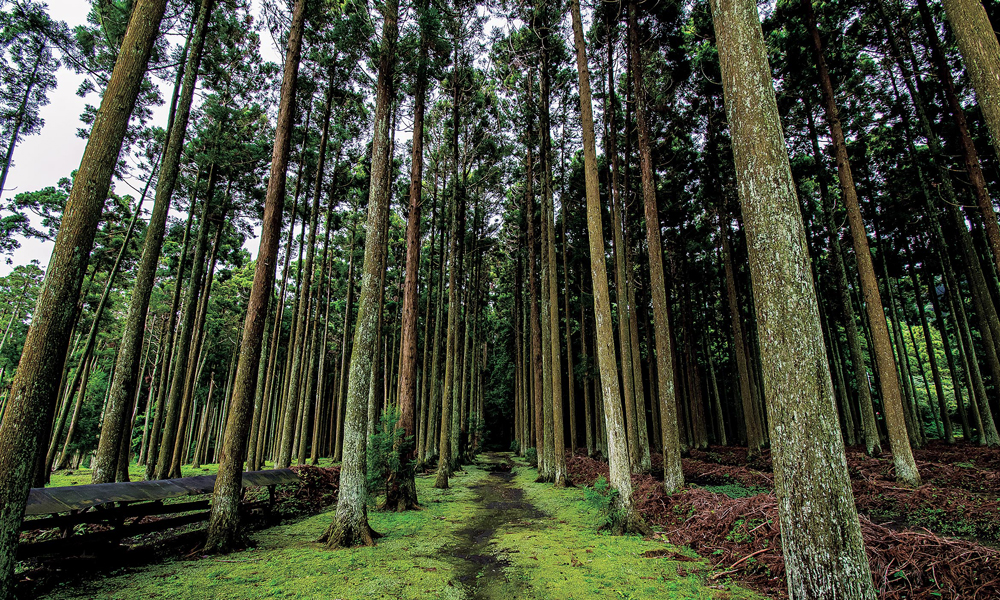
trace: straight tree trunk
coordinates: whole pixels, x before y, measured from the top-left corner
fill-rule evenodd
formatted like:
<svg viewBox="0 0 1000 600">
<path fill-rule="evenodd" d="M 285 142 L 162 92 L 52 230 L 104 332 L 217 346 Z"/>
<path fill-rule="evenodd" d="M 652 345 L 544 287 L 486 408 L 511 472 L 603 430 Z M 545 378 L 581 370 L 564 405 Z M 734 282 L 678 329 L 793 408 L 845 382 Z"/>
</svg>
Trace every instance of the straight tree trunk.
<svg viewBox="0 0 1000 600">
<path fill-rule="evenodd" d="M 617 492 L 614 502 L 615 523 L 611 527 L 616 533 L 633 532 L 645 533 L 650 530 L 642 520 L 632 500 L 631 470 L 619 389 L 616 363 L 614 355 L 613 333 L 607 279 L 598 175 L 589 70 L 579 0 L 570 0 L 579 85 L 588 225 L 596 328 L 596 342 L 609 450 L 610 483 Z"/>
<path fill-rule="evenodd" d="M 97 114 L 68 200 L 39 298 L 0 426 L 0 471 L 5 474 L 0 483 L 0 600 L 13 596 L 13 574 L 18 536 L 33 469 L 39 453 L 44 451 L 40 444 L 51 427 L 52 399 L 56 395 L 81 285 L 85 275 L 98 224 L 124 138 L 166 5 L 165 0 L 137 0 L 117 60 Z"/>
<path fill-rule="evenodd" d="M 359 543 L 372 546 L 378 534 L 370 528 L 367 517 L 366 486 L 366 447 L 365 428 L 369 417 L 365 400 L 368 396 L 376 352 L 378 315 L 376 311 L 380 301 L 379 281 L 385 269 L 389 199 L 387 185 L 390 174 L 389 158 L 392 141 L 389 136 L 398 25 L 398 0 L 388 0 L 385 5 L 382 37 L 379 60 L 375 115 L 375 130 L 373 142 L 366 247 L 354 345 L 349 374 L 344 441 L 344 458 L 341 470 L 336 517 L 321 539 L 331 548 L 352 546 Z"/>
<path fill-rule="evenodd" d="M 295 99 L 307 0 L 297 0 L 294 6 L 287 44 L 276 132 L 267 191 L 261 240 L 248 307 L 230 410 L 219 458 L 219 468 L 213 492 L 205 551 L 229 551 L 239 540 L 239 503 L 242 486 L 242 472 L 246 442 L 262 345 L 262 341 L 276 269 L 278 246 L 281 234 L 281 218 L 286 188 L 287 169 L 292 130 L 294 126 Z"/>
<path fill-rule="evenodd" d="M 615 283 L 618 314 L 619 352 L 621 363 L 621 378 L 625 412 L 625 431 L 627 438 L 630 467 L 633 472 L 641 471 L 641 460 L 636 423 L 632 370 L 631 335 L 628 320 L 631 316 L 627 288 L 629 282 L 625 267 L 625 251 L 622 233 L 623 221 L 619 159 L 617 144 L 618 126 L 616 122 L 618 103 L 614 79 L 614 49 L 616 42 L 614 35 L 617 30 L 612 21 L 612 8 L 610 4 L 606 8 L 606 18 L 609 35 L 607 60 L 608 68 L 608 79 L 605 103 L 605 139 L 606 153 L 610 156 L 611 170 L 611 189 L 612 247 L 615 264 Z"/>
<path fill-rule="evenodd" d="M 993 27 L 981 2 L 974 0 L 943 0 L 942 2 L 949 22 L 965 64 L 966 70 L 974 86 L 979 106 L 990 132 L 994 147 L 1000 151 L 1000 45 Z M 994 216 L 994 228 L 996 224 Z"/>
<path fill-rule="evenodd" d="M 390 474 L 387 489 L 386 506 L 400 512 L 418 507 L 413 461 L 419 458 L 416 448 L 417 428 L 416 418 L 417 384 L 417 330 L 419 292 L 418 288 L 421 236 L 421 209 L 422 201 L 424 116 L 427 82 L 427 66 L 430 41 L 426 23 L 428 0 L 422 0 L 417 9 L 421 39 L 417 68 L 415 89 L 408 219 L 406 231 L 406 258 L 400 338 L 401 349 L 398 391 L 400 411 L 396 428 L 402 430 L 403 436 L 396 445 L 398 469 Z"/>
<path fill-rule="evenodd" d="M 833 598 L 874 600 L 875 592 L 852 494 L 824 347 L 806 240 L 782 130 L 756 4 L 750 0 L 711 0 L 728 120 L 732 135 L 739 196 L 747 231 L 749 261 L 764 365 L 763 371 L 772 444 L 776 491 L 790 598 Z"/>
<path fill-rule="evenodd" d="M 548 286 L 543 289 L 543 294 L 548 294 L 546 299 L 548 322 L 550 356 L 546 358 L 550 364 L 551 394 L 550 399 L 552 416 L 550 428 L 546 422 L 546 432 L 552 431 L 552 444 L 546 443 L 546 452 L 552 449 L 551 475 L 555 487 L 565 487 L 567 483 L 567 470 L 565 456 L 565 433 L 563 411 L 562 370 L 559 317 L 558 278 L 556 248 L 554 201 L 552 178 L 553 174 L 550 117 L 549 38 L 549 25 L 544 21 L 541 38 L 541 74 L 540 78 L 541 98 L 540 124 L 542 143 L 543 209 L 544 260 L 543 277 Z"/>
<path fill-rule="evenodd" d="M 866 232 L 861 213 L 831 80 L 826 65 L 821 41 L 812 7 L 811 0 L 802 0 L 806 22 L 812 38 L 824 100 L 826 116 L 832 135 L 842 196 L 847 212 L 869 324 L 872 330 L 873 350 L 879 369 L 883 408 L 885 412 L 891 450 L 898 480 L 909 486 L 916 487 L 920 485 L 920 479 L 908 440 L 902 399 L 881 297 L 879 293 Z"/>
<path fill-rule="evenodd" d="M 531 404 L 534 428 L 534 446 L 536 450 L 536 465 L 541 472 L 543 462 L 542 457 L 544 446 L 543 385 L 543 374 L 541 320 L 539 302 L 541 295 L 536 264 L 538 260 L 538 235 L 535 228 L 536 220 L 535 216 L 536 212 L 533 186 L 534 180 L 534 118 L 532 112 L 534 103 L 532 98 L 533 84 L 530 70 L 527 77 L 528 93 L 528 106 L 529 110 L 527 140 L 526 194 L 525 201 L 527 218 L 528 266 L 528 283 L 529 315 L 531 334 L 530 362 L 531 370 Z"/>
</svg>

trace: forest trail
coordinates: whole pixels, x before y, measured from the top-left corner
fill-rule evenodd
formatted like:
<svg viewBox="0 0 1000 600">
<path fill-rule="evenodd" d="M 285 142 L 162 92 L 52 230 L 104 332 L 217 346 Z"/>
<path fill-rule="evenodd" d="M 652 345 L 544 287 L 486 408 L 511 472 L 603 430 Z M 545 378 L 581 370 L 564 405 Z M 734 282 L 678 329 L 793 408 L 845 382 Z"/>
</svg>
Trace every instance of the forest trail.
<svg viewBox="0 0 1000 600">
<path fill-rule="evenodd" d="M 511 528 L 536 528 L 538 519 L 547 516 L 525 498 L 525 492 L 516 482 L 509 454 L 489 453 L 480 458 L 486 459 L 479 466 L 489 473 L 485 479 L 469 486 L 476 494 L 477 509 L 469 526 L 459 531 L 462 540 L 451 551 L 451 556 L 456 559 L 459 572 L 457 580 L 467 592 L 470 599 L 485 600 L 525 597 L 530 586 L 523 577 L 512 577 L 512 562 L 498 549 L 497 538 Z"/>
</svg>

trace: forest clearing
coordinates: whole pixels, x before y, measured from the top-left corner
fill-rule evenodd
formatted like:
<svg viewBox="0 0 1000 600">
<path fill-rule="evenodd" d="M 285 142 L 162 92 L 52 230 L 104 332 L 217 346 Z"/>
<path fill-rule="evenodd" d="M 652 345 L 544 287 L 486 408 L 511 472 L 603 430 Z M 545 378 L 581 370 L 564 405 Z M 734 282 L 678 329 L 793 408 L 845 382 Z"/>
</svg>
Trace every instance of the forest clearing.
<svg viewBox="0 0 1000 600">
<path fill-rule="evenodd" d="M 988 599 L 1000 597 L 1000 224 L 991 191 L 1000 187 L 1000 3 L 995 0 L 406 0 L 0 0 L 0 439 L 0 599 L 93 597 L 596 598 Z"/>
</svg>

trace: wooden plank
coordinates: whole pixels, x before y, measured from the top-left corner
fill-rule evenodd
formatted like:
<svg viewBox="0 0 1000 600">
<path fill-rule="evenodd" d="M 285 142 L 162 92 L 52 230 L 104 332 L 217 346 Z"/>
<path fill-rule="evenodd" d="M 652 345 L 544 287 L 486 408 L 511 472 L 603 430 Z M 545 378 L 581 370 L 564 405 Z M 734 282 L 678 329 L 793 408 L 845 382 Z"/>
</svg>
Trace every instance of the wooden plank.
<svg viewBox="0 0 1000 600">
<path fill-rule="evenodd" d="M 171 514 L 205 509 L 209 508 L 210 501 L 206 499 L 165 505 L 158 501 L 126 505 L 65 515 L 59 515 L 34 519 L 27 519 L 22 522 L 21 531 L 58 528 L 66 528 L 85 523 L 101 523 L 135 517 Z"/>
<path fill-rule="evenodd" d="M 25 512 L 26 516 L 50 514 L 84 509 L 112 502 L 142 502 L 209 493 L 214 489 L 215 475 L 205 475 L 175 479 L 72 486 L 52 488 L 34 488 L 30 490 Z M 298 476 L 290 469 L 247 472 L 243 474 L 245 486 L 265 486 L 296 482 Z"/>
<path fill-rule="evenodd" d="M 89 551 L 93 550 L 95 545 L 117 542 L 122 539 L 155 531 L 161 531 L 207 520 L 209 516 L 209 510 L 197 513 L 142 523 L 110 530 L 91 533 L 27 544 L 19 544 L 17 552 L 18 561 L 33 557 L 52 554 L 66 554 L 74 550 Z"/>
</svg>

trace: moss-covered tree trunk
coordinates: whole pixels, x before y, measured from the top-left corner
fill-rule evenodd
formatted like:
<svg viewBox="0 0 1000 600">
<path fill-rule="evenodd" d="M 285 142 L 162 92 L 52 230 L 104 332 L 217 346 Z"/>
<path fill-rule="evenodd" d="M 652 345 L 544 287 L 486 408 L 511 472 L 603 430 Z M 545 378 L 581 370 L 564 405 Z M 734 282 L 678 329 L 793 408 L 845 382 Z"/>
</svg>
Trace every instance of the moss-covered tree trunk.
<svg viewBox="0 0 1000 600">
<path fill-rule="evenodd" d="M 745 220 L 770 427 L 781 530 L 789 593 L 792 598 L 876 598 L 850 485 L 823 342 L 806 241 L 777 106 L 756 5 L 748 0 L 712 0 L 712 10 L 741 203 Z"/>
<path fill-rule="evenodd" d="M 381 289 L 379 283 L 385 270 L 389 200 L 387 183 L 390 176 L 390 149 L 392 145 L 390 130 L 394 69 L 398 31 L 398 0 L 388 0 L 384 6 L 382 40 L 379 57 L 370 187 L 367 222 L 367 235 L 354 344 L 349 373 L 344 438 L 344 456 L 341 470 L 336 517 L 321 539 L 331 548 L 352 546 L 358 544 L 373 545 L 378 534 L 370 528 L 367 517 L 366 450 L 367 402 L 376 353 Z"/>
<path fill-rule="evenodd" d="M 54 398 L 57 392 L 81 285 L 85 276 L 98 224 L 128 125 L 165 10 L 166 0 L 137 0 L 115 65 L 94 121 L 75 181 L 66 205 L 44 281 L 5 408 L 3 421 L 0 425 L 0 472 L 4 473 L 0 489 L 0 599 L 11 598 L 14 586 L 13 572 L 20 526 L 33 470 L 51 424 Z"/>
<path fill-rule="evenodd" d="M 767 402 L 783 548 L 790 598 L 816 598 L 875 599 L 875 593 L 851 490 L 819 318 L 806 241 L 779 116 L 756 4 L 749 0 L 712 0 L 711 7 L 720 61 L 727 114 L 733 142 L 739 197 L 745 222 Z"/>
<path fill-rule="evenodd" d="M 588 228 L 594 298 L 594 309 L 596 328 L 596 341 L 609 453 L 610 483 L 616 491 L 615 503 L 616 522 L 611 526 L 617 533 L 632 532 L 648 533 L 649 529 L 641 519 L 633 503 L 629 449 L 626 441 L 614 347 L 614 337 L 609 298 L 597 163 L 589 70 L 579 0 L 571 0 L 572 21 L 579 82 Z"/>
</svg>

